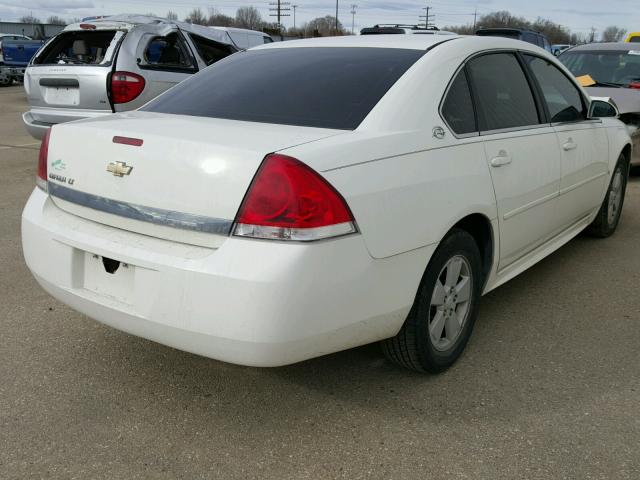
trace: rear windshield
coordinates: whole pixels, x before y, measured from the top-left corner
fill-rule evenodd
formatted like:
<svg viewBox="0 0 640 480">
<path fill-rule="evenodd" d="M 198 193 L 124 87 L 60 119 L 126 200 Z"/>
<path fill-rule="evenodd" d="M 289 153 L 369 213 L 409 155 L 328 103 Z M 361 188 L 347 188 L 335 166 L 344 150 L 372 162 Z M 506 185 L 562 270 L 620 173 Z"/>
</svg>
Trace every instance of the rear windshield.
<svg viewBox="0 0 640 480">
<path fill-rule="evenodd" d="M 356 128 L 389 89 L 425 52 L 417 50 L 373 48 L 309 48 L 299 47 L 256 50 L 233 54 L 178 85 L 141 109 L 145 111 L 291 125 L 351 130 Z"/>
<path fill-rule="evenodd" d="M 113 51 L 110 47 L 116 36 L 116 31 L 98 30 L 100 31 L 77 31 L 63 32 L 53 39 L 33 61 L 34 64 L 96 65 L 109 65 Z"/>
</svg>

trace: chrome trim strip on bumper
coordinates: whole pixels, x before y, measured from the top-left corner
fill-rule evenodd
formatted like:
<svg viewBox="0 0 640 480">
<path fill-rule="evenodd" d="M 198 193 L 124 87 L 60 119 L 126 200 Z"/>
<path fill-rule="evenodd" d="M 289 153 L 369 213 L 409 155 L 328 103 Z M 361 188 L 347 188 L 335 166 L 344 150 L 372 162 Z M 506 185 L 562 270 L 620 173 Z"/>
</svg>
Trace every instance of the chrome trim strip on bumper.
<svg viewBox="0 0 640 480">
<path fill-rule="evenodd" d="M 48 182 L 48 190 L 49 194 L 66 201 L 111 214 L 146 222 L 182 229 L 215 234 L 229 235 L 233 224 L 233 220 L 222 219 L 167 210 L 137 205 L 90 194 L 72 189 L 52 182 Z"/>
</svg>

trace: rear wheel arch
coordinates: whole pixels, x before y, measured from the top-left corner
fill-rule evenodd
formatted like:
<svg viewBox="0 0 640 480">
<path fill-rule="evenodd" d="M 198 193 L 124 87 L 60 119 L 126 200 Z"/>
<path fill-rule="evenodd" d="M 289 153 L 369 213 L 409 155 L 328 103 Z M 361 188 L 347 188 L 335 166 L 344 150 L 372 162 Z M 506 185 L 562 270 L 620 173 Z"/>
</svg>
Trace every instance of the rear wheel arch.
<svg viewBox="0 0 640 480">
<path fill-rule="evenodd" d="M 631 151 L 632 147 L 630 143 L 627 143 L 623 148 L 621 153 L 626 159 L 629 163 L 631 160 Z"/>
<path fill-rule="evenodd" d="M 475 213 L 466 216 L 453 225 L 451 229 L 446 233 L 445 238 L 452 230 L 457 229 L 463 230 L 470 234 L 474 239 L 480 251 L 482 260 L 482 264 L 483 282 L 486 282 L 489 277 L 496 254 L 495 249 L 496 244 L 495 240 L 495 236 L 491 222 L 485 215 L 479 213 Z"/>
</svg>

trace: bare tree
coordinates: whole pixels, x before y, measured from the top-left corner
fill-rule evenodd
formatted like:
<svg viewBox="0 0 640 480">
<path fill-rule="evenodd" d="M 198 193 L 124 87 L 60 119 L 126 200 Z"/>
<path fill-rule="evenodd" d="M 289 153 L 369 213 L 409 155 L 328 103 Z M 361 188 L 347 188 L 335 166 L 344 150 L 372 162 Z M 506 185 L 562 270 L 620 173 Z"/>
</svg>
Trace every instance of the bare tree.
<svg viewBox="0 0 640 480">
<path fill-rule="evenodd" d="M 173 21 L 177 21 L 178 19 L 178 15 L 174 12 L 171 10 L 169 10 L 166 15 L 166 18 Z"/>
<path fill-rule="evenodd" d="M 35 24 L 40 24 L 41 20 L 38 18 L 32 15 L 27 15 L 20 18 L 20 22 L 22 23 Z"/>
<path fill-rule="evenodd" d="M 214 8 L 209 8 L 209 16 L 207 21 L 207 25 L 212 26 L 232 27 L 236 25 L 235 18 L 223 14 Z"/>
<path fill-rule="evenodd" d="M 185 22 L 200 25 L 206 25 L 207 20 L 201 9 L 199 7 L 193 9 L 187 16 L 185 19 Z"/>
<path fill-rule="evenodd" d="M 481 16 L 478 20 L 476 29 L 483 28 L 497 28 L 504 27 L 528 29 L 542 33 L 548 38 L 551 43 L 571 43 L 571 31 L 566 27 L 562 25 L 541 17 L 532 22 L 523 17 L 514 16 L 509 11 L 496 11 Z M 474 34 L 475 30 L 472 24 L 458 26 L 447 26 L 443 29 L 462 34 Z"/>
<path fill-rule="evenodd" d="M 341 23 L 338 21 L 338 29 L 336 33 L 336 21 L 335 16 L 327 15 L 328 16 L 315 18 L 303 26 L 305 32 L 305 36 L 309 37 L 318 36 L 324 36 L 345 35 L 346 33 Z"/>
<path fill-rule="evenodd" d="M 595 42 L 595 38 L 596 34 L 597 31 L 595 27 L 591 27 L 587 37 L 587 43 L 591 43 Z"/>
<path fill-rule="evenodd" d="M 241 7 L 236 11 L 236 15 L 235 22 L 237 27 L 255 30 L 260 30 L 263 24 L 262 18 L 259 12 L 256 8 L 252 6 L 246 7 Z"/>
<path fill-rule="evenodd" d="M 49 17 L 48 17 L 46 21 L 47 24 L 58 25 L 67 25 L 67 22 L 62 18 L 58 16 L 54 15 L 53 15 Z"/>
<path fill-rule="evenodd" d="M 606 27 L 601 36 L 601 42 L 620 42 L 624 37 L 626 33 L 626 29 L 614 25 Z"/>
</svg>

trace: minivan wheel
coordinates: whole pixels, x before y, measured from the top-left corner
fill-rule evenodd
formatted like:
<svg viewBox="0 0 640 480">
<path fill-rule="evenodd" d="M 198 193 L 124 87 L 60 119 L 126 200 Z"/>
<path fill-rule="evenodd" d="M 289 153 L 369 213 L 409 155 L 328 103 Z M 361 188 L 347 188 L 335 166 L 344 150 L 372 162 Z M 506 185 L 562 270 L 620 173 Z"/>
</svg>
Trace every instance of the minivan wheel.
<svg viewBox="0 0 640 480">
<path fill-rule="evenodd" d="M 471 335 L 477 314 L 478 301 L 483 283 L 481 257 L 477 244 L 471 235 L 464 230 L 454 229 L 441 243 L 431 259 L 420 286 L 413 306 L 399 333 L 394 337 L 381 342 L 383 352 L 388 359 L 397 364 L 421 372 L 437 373 L 446 370 L 460 357 Z"/>
<path fill-rule="evenodd" d="M 587 232 L 593 236 L 601 238 L 605 238 L 613 234 L 618 226 L 623 206 L 629 172 L 629 164 L 625 156 L 621 155 L 614 171 L 604 200 L 594 220 L 589 226 Z"/>
</svg>

